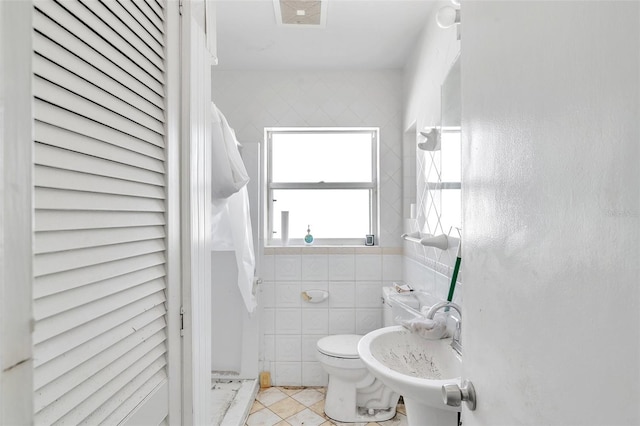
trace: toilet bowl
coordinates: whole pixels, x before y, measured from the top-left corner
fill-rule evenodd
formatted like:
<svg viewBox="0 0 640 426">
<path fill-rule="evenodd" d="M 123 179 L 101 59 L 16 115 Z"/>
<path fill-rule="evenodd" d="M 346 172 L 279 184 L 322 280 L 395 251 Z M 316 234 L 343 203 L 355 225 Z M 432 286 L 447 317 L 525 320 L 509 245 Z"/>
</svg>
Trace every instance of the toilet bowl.
<svg viewBox="0 0 640 426">
<path fill-rule="evenodd" d="M 335 335 L 324 337 L 317 342 L 317 357 L 320 363 L 329 376 L 324 411 L 327 416 L 339 422 L 373 422 L 389 420 L 395 416 L 399 395 L 393 391 L 369 373 L 364 363 L 360 360 L 357 350 L 357 345 L 362 335 Z"/>
<path fill-rule="evenodd" d="M 329 377 L 324 410 L 327 416 L 339 422 L 373 422 L 389 420 L 395 416 L 399 395 L 370 374 L 364 363 L 360 360 L 357 350 L 358 342 L 362 336 L 349 334 L 328 336 L 320 339 L 317 344 L 317 358 Z M 389 295 L 395 292 L 391 287 L 383 287 L 384 308 L 383 323 L 385 327 L 394 325 L 389 302 Z"/>
</svg>

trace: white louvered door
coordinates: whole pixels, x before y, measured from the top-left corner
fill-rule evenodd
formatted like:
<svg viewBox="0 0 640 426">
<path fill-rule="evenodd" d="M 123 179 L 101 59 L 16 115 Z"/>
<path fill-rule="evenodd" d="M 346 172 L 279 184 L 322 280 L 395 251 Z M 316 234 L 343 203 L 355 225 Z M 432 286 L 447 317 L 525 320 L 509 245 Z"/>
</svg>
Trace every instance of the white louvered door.
<svg viewBox="0 0 640 426">
<path fill-rule="evenodd" d="M 154 396 L 165 402 L 153 413 L 155 425 L 167 420 L 166 228 L 165 77 L 165 6 L 163 0 L 38 0 L 34 2 L 33 69 L 35 162 L 34 173 L 35 236 L 34 277 L 34 424 L 118 424 L 127 418 L 140 404 Z"/>
</svg>

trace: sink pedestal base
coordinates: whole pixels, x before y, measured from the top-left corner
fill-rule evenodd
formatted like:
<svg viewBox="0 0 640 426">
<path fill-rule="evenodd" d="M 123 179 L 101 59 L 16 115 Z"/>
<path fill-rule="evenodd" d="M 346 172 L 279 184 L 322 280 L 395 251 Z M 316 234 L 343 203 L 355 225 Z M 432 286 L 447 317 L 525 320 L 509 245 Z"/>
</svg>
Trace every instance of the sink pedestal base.
<svg viewBox="0 0 640 426">
<path fill-rule="evenodd" d="M 403 396 L 406 412 L 408 426 L 458 426 L 458 412 L 435 408 L 421 403 L 416 400 L 408 398 Z"/>
</svg>

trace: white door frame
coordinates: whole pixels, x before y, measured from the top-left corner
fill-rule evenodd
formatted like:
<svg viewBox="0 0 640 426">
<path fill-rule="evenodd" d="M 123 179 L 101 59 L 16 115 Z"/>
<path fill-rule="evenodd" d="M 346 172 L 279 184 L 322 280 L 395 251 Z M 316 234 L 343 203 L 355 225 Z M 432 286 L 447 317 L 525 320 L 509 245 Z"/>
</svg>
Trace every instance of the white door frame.
<svg viewBox="0 0 640 426">
<path fill-rule="evenodd" d="M 184 313 L 183 338 L 183 424 L 208 424 L 211 420 L 209 403 L 211 388 L 211 272 L 210 255 L 211 239 L 210 235 L 211 199 L 211 151 L 208 139 L 209 133 L 208 121 L 211 107 L 210 70 L 212 59 L 207 50 L 207 42 L 204 30 L 204 3 L 185 1 L 180 18 L 182 82 L 181 110 L 182 114 L 181 147 L 181 174 L 182 274 L 182 292 Z"/>
<path fill-rule="evenodd" d="M 181 308 L 182 304 L 181 266 L 181 232 L 180 171 L 181 103 L 180 26 L 179 3 L 169 0 L 166 4 L 166 59 L 166 123 L 166 184 L 167 198 L 166 213 L 167 277 L 167 317 L 168 343 L 167 354 L 169 390 L 169 424 L 182 424 L 182 395 L 183 391 L 182 368 Z"/>
<path fill-rule="evenodd" d="M 33 419 L 32 305 L 32 223 L 33 219 L 32 206 L 33 135 L 32 114 L 32 2 L 23 1 L 0 1 L 0 192 L 2 199 L 0 216 L 0 424 L 31 424 Z"/>
</svg>

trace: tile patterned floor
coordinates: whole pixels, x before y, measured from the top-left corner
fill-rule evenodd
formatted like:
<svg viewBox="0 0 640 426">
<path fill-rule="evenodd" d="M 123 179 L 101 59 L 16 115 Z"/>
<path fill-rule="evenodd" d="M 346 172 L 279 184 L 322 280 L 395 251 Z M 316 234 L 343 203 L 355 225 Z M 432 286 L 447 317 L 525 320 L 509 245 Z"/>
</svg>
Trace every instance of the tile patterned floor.
<svg viewBox="0 0 640 426">
<path fill-rule="evenodd" d="M 340 423 L 330 419 L 324 414 L 324 401 L 326 388 L 318 387 L 303 388 L 299 387 L 271 387 L 259 391 L 245 426 L 340 426 L 344 425 L 353 426 L 407 426 L 406 413 L 403 404 L 398 405 L 396 417 L 388 421 L 375 423 Z"/>
</svg>

